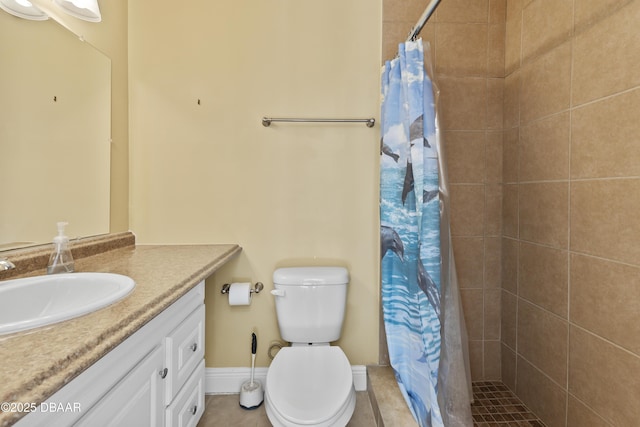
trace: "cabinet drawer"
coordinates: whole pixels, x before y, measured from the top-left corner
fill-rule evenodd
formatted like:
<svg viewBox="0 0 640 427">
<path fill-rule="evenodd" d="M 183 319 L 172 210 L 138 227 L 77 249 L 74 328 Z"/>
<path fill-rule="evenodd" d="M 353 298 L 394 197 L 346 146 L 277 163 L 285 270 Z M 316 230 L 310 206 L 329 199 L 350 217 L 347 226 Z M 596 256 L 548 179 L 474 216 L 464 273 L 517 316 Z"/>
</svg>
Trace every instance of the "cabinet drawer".
<svg viewBox="0 0 640 427">
<path fill-rule="evenodd" d="M 170 404 L 174 397 L 187 381 L 196 367 L 204 357 L 204 334 L 205 306 L 202 304 L 194 311 L 178 326 L 165 338 L 165 344 L 168 373 L 166 380 L 165 404 Z"/>
<path fill-rule="evenodd" d="M 204 389 L 205 367 L 204 360 L 201 360 L 199 364 L 186 383 L 183 389 L 179 392 L 174 401 L 166 410 L 165 419 L 166 427 L 195 427 L 204 412 Z"/>
</svg>

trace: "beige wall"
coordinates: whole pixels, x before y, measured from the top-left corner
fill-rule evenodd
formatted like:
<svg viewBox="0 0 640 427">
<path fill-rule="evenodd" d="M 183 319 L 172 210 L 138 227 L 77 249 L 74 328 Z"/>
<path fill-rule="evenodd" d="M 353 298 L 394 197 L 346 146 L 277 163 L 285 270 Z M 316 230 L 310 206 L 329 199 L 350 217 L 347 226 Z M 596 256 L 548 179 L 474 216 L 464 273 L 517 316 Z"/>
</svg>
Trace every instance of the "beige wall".
<svg viewBox="0 0 640 427">
<path fill-rule="evenodd" d="M 502 179 L 502 103 L 504 67 L 504 42 L 505 0 L 443 0 L 420 34 L 424 41 L 430 42 L 436 83 L 441 91 L 440 112 L 451 186 L 452 232 L 459 284 L 469 337 L 472 379 L 500 379 L 500 255 Z M 404 41 L 424 9 L 425 1 L 386 0 L 384 4 L 383 25 L 383 59 L 392 59 L 397 51 L 397 43 Z"/>
<path fill-rule="evenodd" d="M 502 378 L 548 426 L 636 426 L 640 417 L 640 382 L 640 335 L 638 311 L 640 300 L 640 224 L 637 215 L 640 204 L 640 122 L 637 115 L 640 110 L 640 1 L 539 0 L 531 1 L 508 0 L 506 31 L 506 69 L 504 107 L 504 193 L 502 335 Z"/>
<path fill-rule="evenodd" d="M 285 265 L 338 263 L 349 268 L 351 276 L 346 317 L 341 344 L 352 364 L 377 363 L 379 287 L 378 190 L 379 126 L 371 129 L 361 124 L 274 124 L 269 128 L 262 127 L 261 116 L 328 117 L 379 117 L 380 3 L 362 0 L 310 2 L 291 1 L 255 2 L 250 7 L 231 1 L 174 3 L 141 0 L 129 3 L 131 181 L 130 225 L 140 243 L 238 243 L 244 248 L 242 255 L 207 282 L 207 367 L 249 366 L 250 332 L 255 328 L 259 337 L 258 366 L 268 366 L 267 345 L 279 337 L 271 289 L 273 269 Z M 263 281 L 267 291 L 255 297 L 250 307 L 229 307 L 219 291 L 223 283 L 231 281 Z"/>
</svg>

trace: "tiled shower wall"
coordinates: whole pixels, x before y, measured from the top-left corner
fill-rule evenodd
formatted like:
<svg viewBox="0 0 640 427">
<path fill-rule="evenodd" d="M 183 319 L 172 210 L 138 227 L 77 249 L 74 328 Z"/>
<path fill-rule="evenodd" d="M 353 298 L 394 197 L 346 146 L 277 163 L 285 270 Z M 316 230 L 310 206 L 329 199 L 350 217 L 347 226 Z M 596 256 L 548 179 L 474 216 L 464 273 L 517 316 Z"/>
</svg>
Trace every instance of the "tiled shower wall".
<svg viewBox="0 0 640 427">
<path fill-rule="evenodd" d="M 452 224 L 464 310 L 469 331 L 473 379 L 502 379 L 549 426 L 637 426 L 640 419 L 640 269 L 640 91 L 640 0 L 443 0 L 421 35 L 431 43 L 436 77 L 444 98 L 441 111 L 452 185 Z M 383 59 L 391 59 L 429 0 L 385 0 L 383 18 Z"/>
<path fill-rule="evenodd" d="M 502 210 L 502 107 L 504 76 L 504 53 L 506 0 L 443 0 L 421 33 L 422 40 L 430 42 L 436 80 L 441 92 L 441 120 L 448 160 L 448 172 L 451 185 L 452 233 L 463 306 L 469 335 L 472 376 L 474 380 L 500 379 L 500 309 Z M 427 0 L 385 0 L 383 12 L 383 60 L 391 59 L 396 55 L 398 43 L 404 41 L 426 6 Z M 383 349 L 381 361 L 385 362 Z"/>
<path fill-rule="evenodd" d="M 640 222 L 640 32 L 640 0 L 507 0 L 504 98 L 504 120 L 502 314 L 502 379 L 549 426 L 637 426 L 640 421 Z"/>
</svg>

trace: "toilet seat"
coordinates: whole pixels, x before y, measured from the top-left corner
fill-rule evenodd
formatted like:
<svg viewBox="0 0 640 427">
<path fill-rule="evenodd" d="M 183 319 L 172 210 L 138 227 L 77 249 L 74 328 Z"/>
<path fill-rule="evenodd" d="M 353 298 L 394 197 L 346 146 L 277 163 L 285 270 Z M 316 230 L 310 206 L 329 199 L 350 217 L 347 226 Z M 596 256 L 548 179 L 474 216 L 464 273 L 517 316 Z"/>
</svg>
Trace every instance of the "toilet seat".
<svg viewBox="0 0 640 427">
<path fill-rule="evenodd" d="M 277 354 L 268 370 L 265 393 L 265 402 L 268 416 L 274 425 L 293 426 L 322 426 L 345 425 L 352 416 L 355 405 L 355 391 L 350 363 L 341 348 L 336 346 L 304 346 L 282 348 Z"/>
</svg>

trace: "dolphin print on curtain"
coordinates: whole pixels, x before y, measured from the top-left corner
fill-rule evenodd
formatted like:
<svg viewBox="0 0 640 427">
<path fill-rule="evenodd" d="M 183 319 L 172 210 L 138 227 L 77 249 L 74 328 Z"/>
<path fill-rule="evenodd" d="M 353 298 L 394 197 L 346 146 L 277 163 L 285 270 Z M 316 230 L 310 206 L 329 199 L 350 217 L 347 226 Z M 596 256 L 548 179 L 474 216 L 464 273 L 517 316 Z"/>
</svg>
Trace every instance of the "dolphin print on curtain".
<svg viewBox="0 0 640 427">
<path fill-rule="evenodd" d="M 440 269 L 440 217 L 438 155 L 435 140 L 435 113 L 432 84 L 425 71 L 422 40 L 400 44 L 398 57 L 391 61 L 387 61 L 382 70 L 381 151 L 380 175 L 381 271 L 383 313 L 390 361 L 402 392 L 419 426 L 443 426 L 443 418 L 438 405 L 438 372 L 441 342 Z"/>
</svg>

